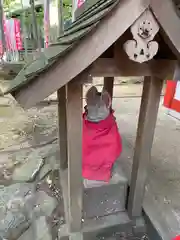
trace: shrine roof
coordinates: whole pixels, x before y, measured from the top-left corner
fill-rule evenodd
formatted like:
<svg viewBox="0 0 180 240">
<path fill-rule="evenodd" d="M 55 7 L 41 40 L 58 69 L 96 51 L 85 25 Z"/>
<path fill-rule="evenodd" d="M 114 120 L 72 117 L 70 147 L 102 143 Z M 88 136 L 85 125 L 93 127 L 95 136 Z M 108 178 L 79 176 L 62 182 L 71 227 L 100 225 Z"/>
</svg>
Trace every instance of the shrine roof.
<svg viewBox="0 0 180 240">
<path fill-rule="evenodd" d="M 11 93 L 23 107 L 28 108 L 33 106 L 74 79 L 80 77 L 82 82 L 86 81 L 87 75 L 89 71 L 84 71 L 91 68 L 98 58 L 102 57 L 107 51 L 119 41 L 130 28 L 142 15 L 146 10 L 151 12 L 159 24 L 160 30 L 156 37 L 156 39 L 160 47 L 160 52 L 156 55 L 157 59 L 180 60 L 180 16 L 179 12 L 180 0 L 93 0 L 87 0 L 75 14 L 76 20 L 65 30 L 63 35 L 58 38 L 56 43 L 51 44 L 44 52 L 40 53 L 37 59 L 24 66 L 11 83 L 5 94 Z M 122 44 L 117 48 L 116 53 L 122 48 Z M 131 36 L 127 36 L 126 40 L 130 40 Z"/>
<path fill-rule="evenodd" d="M 43 72 L 46 71 L 58 61 L 70 52 L 79 43 L 81 39 L 88 35 L 100 22 L 117 4 L 120 0 L 100 0 L 93 5 L 86 9 L 77 17 L 76 21 L 71 24 L 57 40 L 57 42 L 50 45 L 49 48 L 45 49 L 44 52 L 40 53 L 39 58 L 31 62 L 24 66 L 17 76 L 16 76 L 7 90 L 4 94 L 11 93 L 27 85 Z"/>
</svg>

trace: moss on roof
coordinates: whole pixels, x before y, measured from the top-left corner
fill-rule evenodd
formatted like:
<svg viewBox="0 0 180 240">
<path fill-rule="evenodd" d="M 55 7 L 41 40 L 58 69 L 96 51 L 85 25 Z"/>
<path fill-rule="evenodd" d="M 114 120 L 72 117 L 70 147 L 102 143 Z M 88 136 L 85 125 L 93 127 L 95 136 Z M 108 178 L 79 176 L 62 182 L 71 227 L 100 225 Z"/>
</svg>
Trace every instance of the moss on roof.
<svg viewBox="0 0 180 240">
<path fill-rule="evenodd" d="M 38 76 L 43 72 L 48 70 L 52 65 L 69 52 L 78 44 L 83 37 L 87 36 L 89 32 L 93 30 L 99 23 L 117 4 L 120 0 L 99 0 L 99 1 L 81 14 L 65 31 L 63 35 L 58 38 L 56 43 L 52 44 L 48 49 L 45 49 L 43 53 L 41 53 L 38 59 L 31 62 L 22 69 L 12 82 L 12 83 L 5 93 L 5 94 L 14 92 L 14 91 L 18 90 L 22 87 L 27 85 Z"/>
</svg>

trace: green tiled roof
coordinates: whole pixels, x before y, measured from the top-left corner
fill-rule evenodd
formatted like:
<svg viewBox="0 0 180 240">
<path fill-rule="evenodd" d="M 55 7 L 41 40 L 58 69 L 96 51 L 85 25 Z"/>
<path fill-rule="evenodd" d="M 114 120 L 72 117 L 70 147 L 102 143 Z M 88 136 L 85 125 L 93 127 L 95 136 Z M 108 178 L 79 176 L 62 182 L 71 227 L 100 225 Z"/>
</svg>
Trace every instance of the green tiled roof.
<svg viewBox="0 0 180 240">
<path fill-rule="evenodd" d="M 76 20 L 76 21 L 71 24 L 68 29 L 66 29 L 63 35 L 58 38 L 57 42 L 53 44 L 47 49 L 45 49 L 38 59 L 31 62 L 22 69 L 12 82 L 12 83 L 6 93 L 10 93 L 15 91 L 23 86 L 27 85 L 44 71 L 47 71 L 49 67 L 50 67 L 61 58 L 65 55 L 69 53 L 76 45 L 80 43 L 80 41 L 83 37 L 87 36 L 89 32 L 97 26 L 100 22 L 117 4 L 120 0 L 99 0 L 99 1 L 81 14 Z"/>
</svg>

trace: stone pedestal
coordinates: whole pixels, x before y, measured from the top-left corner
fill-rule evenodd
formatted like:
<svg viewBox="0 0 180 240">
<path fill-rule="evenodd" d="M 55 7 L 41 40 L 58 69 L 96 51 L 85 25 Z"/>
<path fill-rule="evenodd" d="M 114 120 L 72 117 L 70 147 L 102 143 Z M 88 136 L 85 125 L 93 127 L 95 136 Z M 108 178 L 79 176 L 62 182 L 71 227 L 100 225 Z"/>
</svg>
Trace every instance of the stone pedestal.
<svg viewBox="0 0 180 240">
<path fill-rule="evenodd" d="M 83 216 L 85 219 L 92 218 L 100 217 L 109 215 L 124 211 L 125 211 L 125 206 L 127 191 L 127 183 L 128 185 L 127 179 L 124 175 L 120 168 L 117 172 L 116 168 L 109 183 L 102 182 L 101 186 L 99 181 L 97 185 L 95 181 L 89 181 L 88 185 L 87 183 L 84 189 L 83 202 Z"/>
</svg>

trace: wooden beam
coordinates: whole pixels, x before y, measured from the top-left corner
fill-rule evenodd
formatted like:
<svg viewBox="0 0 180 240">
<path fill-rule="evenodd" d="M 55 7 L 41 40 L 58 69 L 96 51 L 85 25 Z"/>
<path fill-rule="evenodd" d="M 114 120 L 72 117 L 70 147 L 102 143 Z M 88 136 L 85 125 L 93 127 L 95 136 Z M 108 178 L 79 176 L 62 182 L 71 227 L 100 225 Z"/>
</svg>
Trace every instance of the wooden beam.
<svg viewBox="0 0 180 240">
<path fill-rule="evenodd" d="M 74 80 L 69 83 L 67 87 L 67 121 L 68 143 L 68 191 L 69 213 L 69 228 L 71 232 L 77 232 L 81 230 L 82 212 L 82 194 L 83 190 L 82 177 L 82 84 Z"/>
<path fill-rule="evenodd" d="M 67 122 L 66 113 L 66 86 L 63 86 L 62 88 L 57 91 L 58 105 L 58 113 L 59 131 L 59 137 L 60 155 L 60 169 L 63 170 L 67 168 L 68 166 L 67 149 L 67 125 L 66 120 Z"/>
<path fill-rule="evenodd" d="M 175 69 L 176 61 L 172 60 L 157 60 L 153 59 L 149 61 L 142 63 L 138 63 L 130 60 L 126 53 L 123 49 L 123 45 L 126 40 L 127 40 L 127 36 L 124 36 L 116 42 L 114 46 L 114 57 L 118 68 L 121 69 L 121 73 L 123 73 L 123 76 L 154 76 L 158 77 L 162 79 L 166 79 L 167 76 L 172 75 L 173 75 L 174 69 Z"/>
<path fill-rule="evenodd" d="M 174 68 L 175 70 L 176 61 L 170 60 L 152 60 L 148 62 L 144 63 L 137 63 L 123 57 L 119 57 L 117 60 L 110 58 L 100 58 L 95 61 L 89 70 L 89 74 L 93 76 L 94 77 L 110 77 L 131 76 L 156 76 L 165 79 L 170 73 L 173 77 Z"/>
<path fill-rule="evenodd" d="M 175 6 L 172 0 L 151 0 L 151 8 L 155 16 L 163 29 L 165 33 L 165 35 L 167 35 L 171 43 L 171 44 L 168 44 L 174 52 L 179 59 L 180 57 L 180 40 L 179 42 L 180 36 L 180 18 L 177 13 L 175 7 Z M 173 47 L 176 49 L 172 49 L 172 46 L 173 44 Z M 167 17 L 168 15 L 168 19 Z"/>
<path fill-rule="evenodd" d="M 110 95 L 112 100 L 113 96 L 113 91 L 114 81 L 114 77 L 105 77 L 104 79 L 104 83 L 103 90 L 106 90 Z"/>
<path fill-rule="evenodd" d="M 125 1 L 120 1 L 112 13 L 105 18 L 101 20 L 100 25 L 92 31 L 90 35 L 82 39 L 80 44 L 79 44 L 62 59 L 60 59 L 58 63 L 53 66 L 46 71 L 29 84 L 27 88 L 22 88 L 16 95 L 17 100 L 24 108 L 28 108 L 33 106 L 37 103 L 41 101 L 54 92 L 66 84 L 87 68 L 89 66 L 109 48 L 132 24 L 145 10 L 149 5 L 149 0 L 127 0 Z M 83 57 L 85 52 L 87 57 Z M 133 9 L 133 11 L 129 11 L 129 9 Z M 122 23 L 117 25 L 117 22 Z"/>
<path fill-rule="evenodd" d="M 151 156 L 151 151 L 156 123 L 161 93 L 163 84 L 163 80 L 152 77 L 146 77 L 144 80 L 144 84 L 142 97 L 139 118 L 137 134 L 135 146 L 131 178 L 130 193 L 128 203 L 128 213 L 131 218 L 141 216 L 142 212 L 142 207 L 144 195 L 146 181 L 147 177 L 147 173 Z"/>
</svg>

